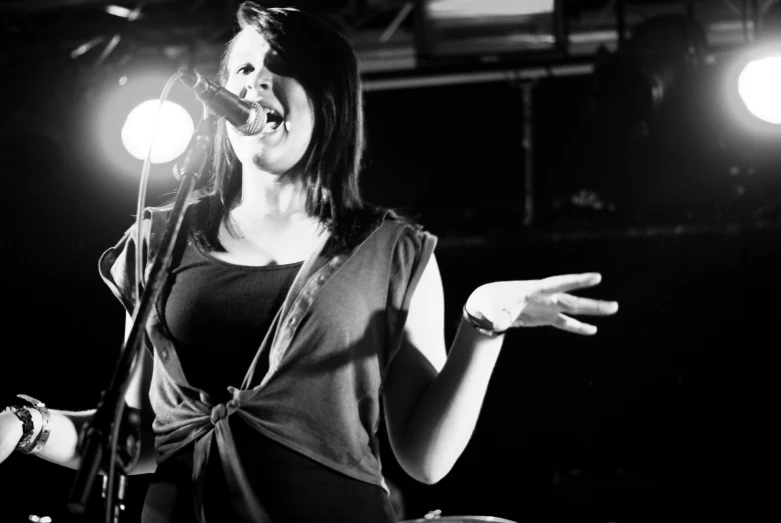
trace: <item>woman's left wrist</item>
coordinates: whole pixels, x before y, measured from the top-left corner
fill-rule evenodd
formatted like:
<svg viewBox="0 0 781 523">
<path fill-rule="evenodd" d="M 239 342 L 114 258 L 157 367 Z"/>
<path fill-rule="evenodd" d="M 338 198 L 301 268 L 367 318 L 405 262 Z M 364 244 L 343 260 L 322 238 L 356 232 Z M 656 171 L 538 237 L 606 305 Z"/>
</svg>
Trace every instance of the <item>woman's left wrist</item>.
<svg viewBox="0 0 781 523">
<path fill-rule="evenodd" d="M 480 313 L 475 314 L 470 311 L 468 302 L 464 306 L 462 312 L 462 319 L 469 324 L 471 328 L 483 335 L 488 337 L 493 338 L 503 335 L 507 329 L 501 330 L 496 329 L 493 323 Z"/>
</svg>

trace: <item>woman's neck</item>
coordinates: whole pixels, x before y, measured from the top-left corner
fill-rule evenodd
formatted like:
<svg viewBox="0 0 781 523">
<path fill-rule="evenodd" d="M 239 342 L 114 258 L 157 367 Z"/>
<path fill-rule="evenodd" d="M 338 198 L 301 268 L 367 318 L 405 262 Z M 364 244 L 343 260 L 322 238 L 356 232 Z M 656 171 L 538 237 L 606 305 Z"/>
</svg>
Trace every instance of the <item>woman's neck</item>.
<svg viewBox="0 0 781 523">
<path fill-rule="evenodd" d="M 231 211 L 232 216 L 241 221 L 252 222 L 284 221 L 308 218 L 306 211 L 306 194 L 303 182 L 300 177 L 274 175 L 256 170 L 245 171 L 242 175 L 242 186 L 240 199 Z"/>
<path fill-rule="evenodd" d="M 243 176 L 240 199 L 229 211 L 229 223 L 220 225 L 219 238 L 225 252 L 211 253 L 217 258 L 230 263 L 255 266 L 292 263 L 307 259 L 315 251 L 326 231 L 317 218 L 306 214 L 304 183 L 269 176 L 258 176 L 253 173 Z"/>
<path fill-rule="evenodd" d="M 272 235 L 291 234 L 298 236 L 319 235 L 322 231 L 318 218 L 307 214 L 306 207 L 306 192 L 303 181 L 300 176 L 276 175 L 252 169 L 242 172 L 241 197 L 230 211 L 230 219 L 234 229 L 244 238 L 256 236 L 267 238 Z"/>
</svg>

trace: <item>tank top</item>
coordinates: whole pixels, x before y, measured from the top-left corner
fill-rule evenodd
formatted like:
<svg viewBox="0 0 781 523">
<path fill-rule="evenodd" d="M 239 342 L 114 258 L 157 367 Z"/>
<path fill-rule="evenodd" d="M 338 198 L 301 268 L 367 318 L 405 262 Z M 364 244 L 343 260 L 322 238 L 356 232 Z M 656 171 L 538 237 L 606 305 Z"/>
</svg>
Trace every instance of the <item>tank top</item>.
<svg viewBox="0 0 781 523">
<path fill-rule="evenodd" d="M 240 384 L 303 262 L 282 265 L 254 266 L 235 265 L 219 260 L 204 252 L 193 242 L 188 242 L 183 252 L 179 265 L 171 271 L 172 282 L 164 299 L 164 322 L 173 339 L 186 377 L 190 384 L 203 390 L 219 402 L 229 400 L 228 387 Z M 267 370 L 268 357 L 259 360 L 264 365 L 260 372 Z"/>
</svg>

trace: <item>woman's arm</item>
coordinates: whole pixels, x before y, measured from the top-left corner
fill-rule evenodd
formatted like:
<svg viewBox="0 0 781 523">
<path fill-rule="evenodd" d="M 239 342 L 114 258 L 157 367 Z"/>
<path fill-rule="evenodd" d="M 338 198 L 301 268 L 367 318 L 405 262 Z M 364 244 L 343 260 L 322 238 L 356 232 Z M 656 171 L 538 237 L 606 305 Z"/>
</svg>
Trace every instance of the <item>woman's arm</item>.
<svg viewBox="0 0 781 523">
<path fill-rule="evenodd" d="M 34 455 L 55 463 L 74 469 L 78 467 L 78 456 L 76 452 L 79 432 L 85 421 L 90 420 L 95 411 L 72 412 L 56 410 L 50 410 L 50 420 L 51 434 L 44 448 Z M 15 449 L 22 436 L 22 422 L 10 411 L 0 412 L 0 462 L 4 461 Z M 30 409 L 35 428 L 33 438 L 37 437 L 42 425 L 41 413 L 34 409 Z"/>
<path fill-rule="evenodd" d="M 33 455 L 51 462 L 76 470 L 80 464 L 78 449 L 79 435 L 85 423 L 91 421 L 95 411 L 91 410 L 76 412 L 50 409 L 50 435 L 43 449 Z M 151 378 L 151 358 L 145 350 L 140 361 L 135 367 L 125 398 L 127 406 L 142 410 L 142 438 L 141 457 L 132 474 L 151 472 L 155 469 L 153 437 L 151 431 L 151 409 L 148 396 L 149 385 Z M 22 423 L 12 412 L 1 412 L 0 417 L 0 463 L 6 459 L 15 449 L 22 436 Z M 34 427 L 33 438 L 37 438 L 42 426 L 41 414 L 36 409 L 29 409 L 33 419 Z M 126 323 L 126 335 L 132 325 L 132 320 L 128 315 Z"/>
<path fill-rule="evenodd" d="M 411 302 L 402 345 L 389 370 L 384 390 L 384 405 L 390 443 L 401 466 L 411 476 L 422 483 L 433 484 L 443 478 L 451 469 L 471 438 L 502 343 L 502 337 L 492 338 L 483 336 L 462 321 L 449 352 L 445 351 L 444 330 L 444 296 L 437 260 L 432 257 L 422 276 Z"/>
<path fill-rule="evenodd" d="M 415 479 L 428 484 L 436 483 L 448 473 L 464 450 L 474 431 L 491 376 L 505 336 L 484 334 L 462 318 L 450 350 L 446 355 L 444 339 L 444 298 L 441 279 L 436 259 L 432 257 L 412 298 L 402 346 L 390 367 L 384 390 L 385 417 L 392 449 L 403 469 Z M 468 299 L 467 308 L 475 317 L 498 330 L 514 327 L 548 325 L 579 334 L 594 334 L 597 328 L 570 318 L 567 314 L 609 315 L 617 311 L 617 303 L 574 297 L 568 291 L 596 285 L 600 280 L 599 274 L 569 275 L 529 281 L 496 282 L 480 286 Z"/>
</svg>

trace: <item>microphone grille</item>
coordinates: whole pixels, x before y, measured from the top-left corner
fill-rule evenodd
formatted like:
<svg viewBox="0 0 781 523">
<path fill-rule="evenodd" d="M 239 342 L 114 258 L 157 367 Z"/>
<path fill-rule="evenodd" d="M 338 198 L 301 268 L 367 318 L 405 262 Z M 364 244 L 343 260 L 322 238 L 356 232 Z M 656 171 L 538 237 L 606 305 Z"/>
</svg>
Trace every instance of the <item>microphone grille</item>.
<svg viewBox="0 0 781 523">
<path fill-rule="evenodd" d="M 244 136 L 253 136 L 261 133 L 267 122 L 267 114 L 263 107 L 258 102 L 252 102 L 252 111 L 251 116 L 245 124 L 235 128 L 236 132 Z"/>
</svg>

